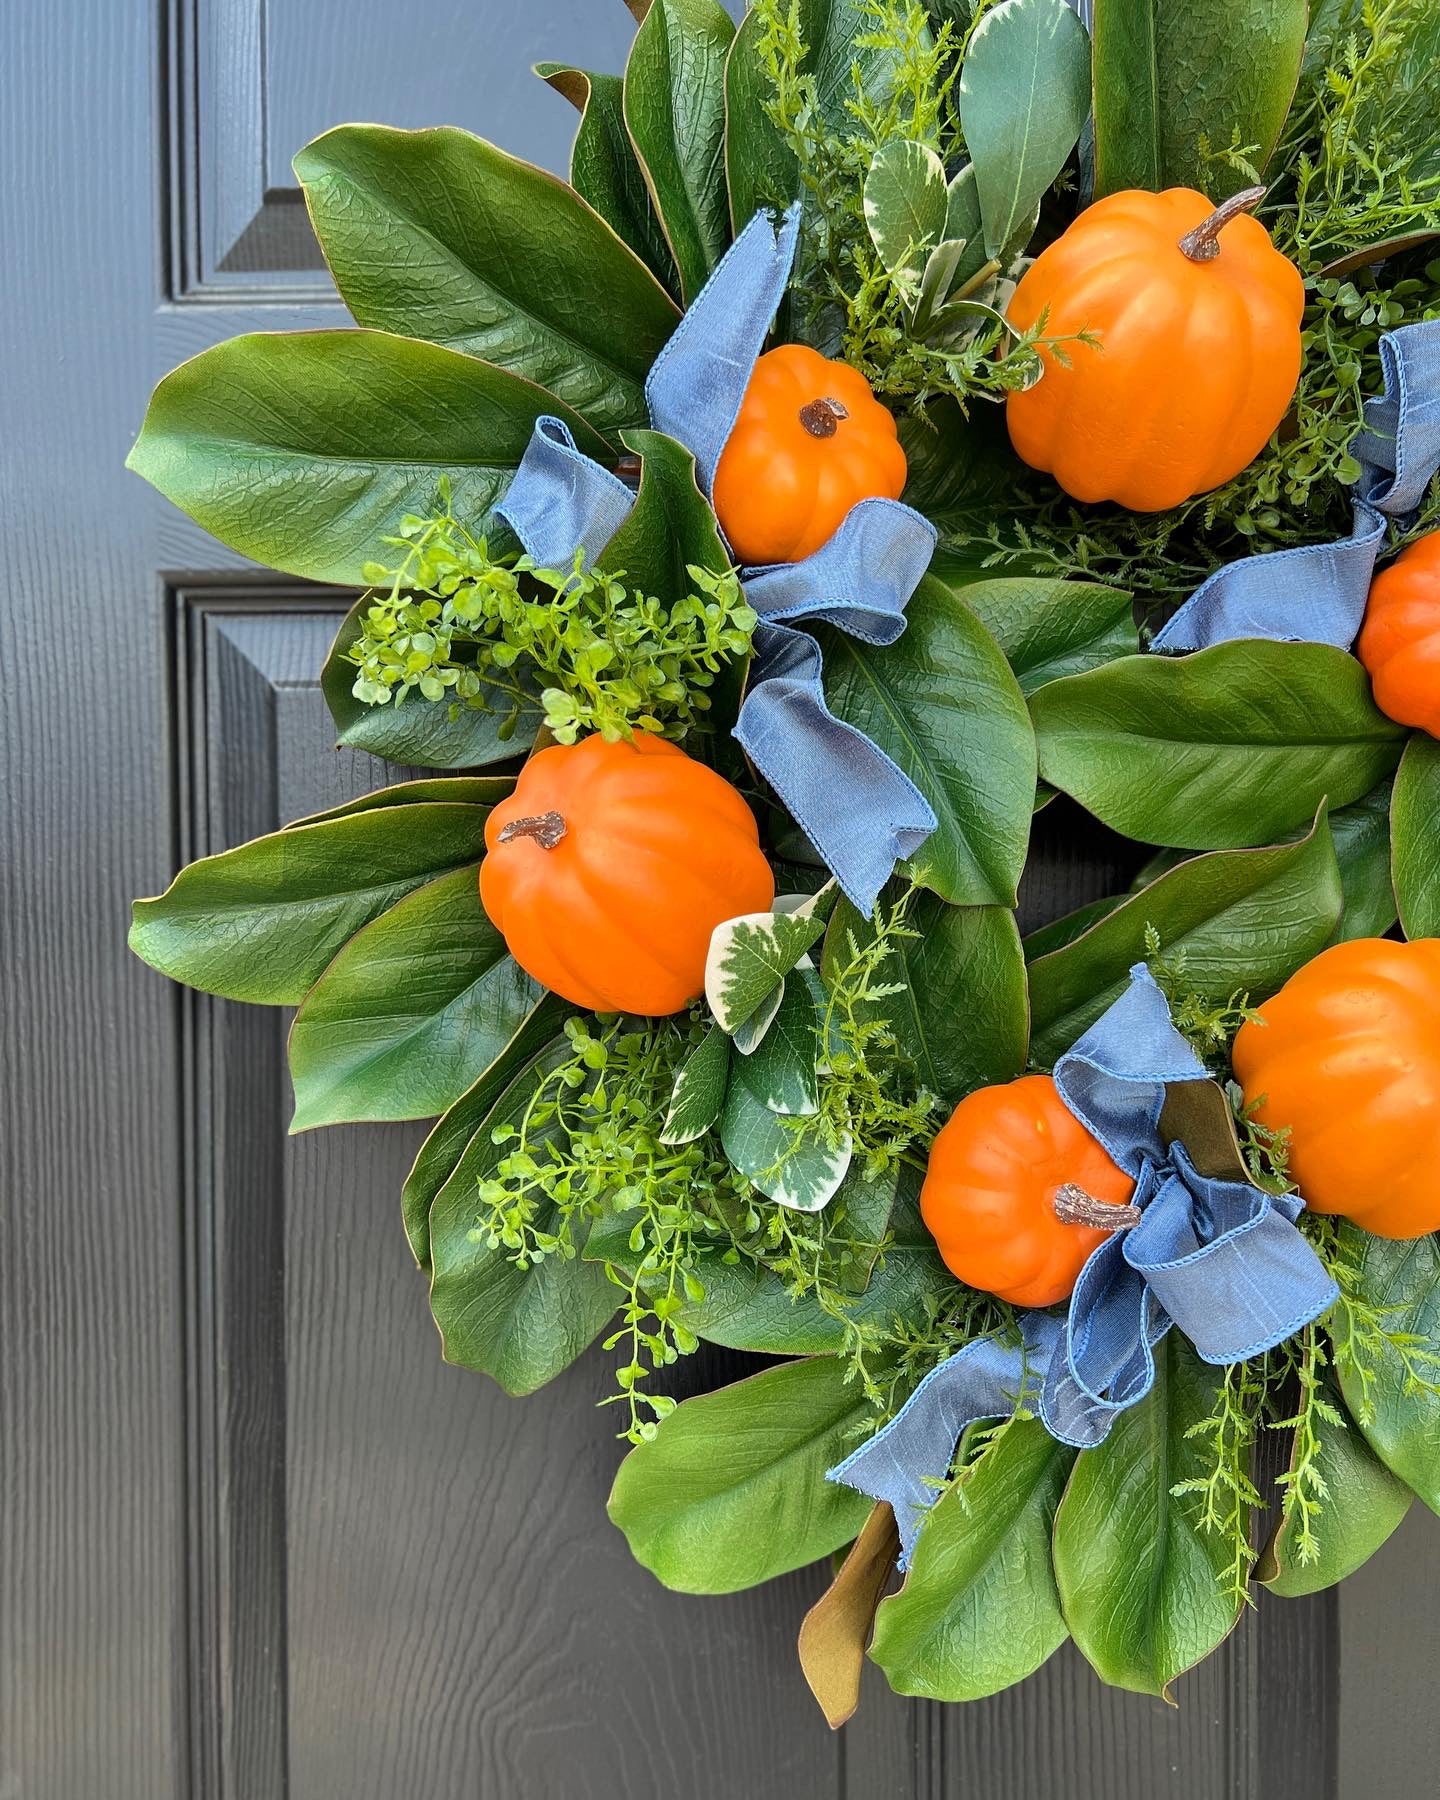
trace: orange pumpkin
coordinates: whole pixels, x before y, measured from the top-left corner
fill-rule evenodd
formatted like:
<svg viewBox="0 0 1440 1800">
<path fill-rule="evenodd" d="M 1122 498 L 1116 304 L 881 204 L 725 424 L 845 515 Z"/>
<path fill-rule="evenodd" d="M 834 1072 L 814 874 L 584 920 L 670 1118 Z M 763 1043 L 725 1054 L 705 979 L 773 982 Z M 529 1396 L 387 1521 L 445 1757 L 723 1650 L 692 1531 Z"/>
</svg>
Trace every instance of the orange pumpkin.
<svg viewBox="0 0 1440 1800">
<path fill-rule="evenodd" d="M 775 885 L 751 811 L 735 788 L 670 742 L 646 733 L 627 741 L 608 742 L 599 736 L 540 750 L 525 764 L 512 795 L 493 809 L 486 824 L 487 853 L 479 875 L 482 905 L 518 964 L 536 980 L 572 1002 L 597 1011 L 665 1015 L 680 1010 L 701 993 L 712 928 L 728 918 L 770 907 Z"/>
<path fill-rule="evenodd" d="M 721 525 L 741 564 L 758 565 L 799 561 L 828 541 L 856 501 L 871 497 L 899 498 L 906 479 L 906 461 L 891 414 L 875 400 L 866 379 L 843 362 L 828 360 L 806 346 L 793 344 L 776 348 L 757 359 L 738 416 L 719 461 L 712 485 L 712 500 Z"/>
<path fill-rule="evenodd" d="M 965 1283 L 1021 1307 L 1045 1307 L 1069 1296 L 1088 1257 L 1109 1232 L 1078 1220 L 1126 1206 L 1135 1190 L 1133 1181 L 1065 1105 L 1051 1076 L 1037 1074 L 978 1090 L 962 1100 L 935 1139 L 921 1193 L 921 1214 L 949 1270 Z M 1134 1220 L 1117 1216 L 1116 1225 Z"/>
<path fill-rule="evenodd" d="M 1364 623 L 1356 643 L 1356 653 L 1370 675 L 1376 704 L 1390 719 L 1422 729 L 1440 739 L 1440 533 L 1429 533 L 1407 548 L 1375 578 L 1370 591 Z"/>
<path fill-rule="evenodd" d="M 1359 939 L 1332 946 L 1296 973 L 1237 1035 L 1232 1054 L 1235 1075 L 1262 1125 L 1289 1131 L 1290 1171 L 1311 1210 L 1345 1216 L 1384 1238 L 1411 1239 L 1440 1228 L 1440 938 L 1403 943 L 1379 939 Z"/>
<path fill-rule="evenodd" d="M 1044 337 L 1065 338 L 1093 332 L 1099 345 L 1066 344 L 1067 364 L 1043 349 L 1044 374 L 1033 386 L 1006 399 L 1012 446 L 1026 463 L 1052 474 L 1066 493 L 1083 502 L 1113 501 L 1139 513 L 1171 508 L 1230 479 L 1255 459 L 1287 412 L 1300 376 L 1303 285 L 1299 270 L 1274 248 L 1264 227 L 1243 211 L 1264 193 L 1253 189 L 1217 209 L 1193 189 L 1117 192 L 1092 205 L 1029 267 L 1012 297 L 1007 316 L 1022 331 L 1042 325 Z"/>
</svg>

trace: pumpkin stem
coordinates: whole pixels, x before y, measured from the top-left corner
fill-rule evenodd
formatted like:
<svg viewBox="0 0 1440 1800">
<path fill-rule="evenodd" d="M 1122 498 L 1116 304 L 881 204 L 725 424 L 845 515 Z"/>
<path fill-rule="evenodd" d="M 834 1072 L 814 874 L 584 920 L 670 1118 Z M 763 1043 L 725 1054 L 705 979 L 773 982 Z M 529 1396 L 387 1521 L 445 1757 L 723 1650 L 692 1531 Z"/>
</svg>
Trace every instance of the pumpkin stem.
<svg viewBox="0 0 1440 1800">
<path fill-rule="evenodd" d="M 848 409 L 840 402 L 832 397 L 820 397 L 808 403 L 799 410 L 799 418 L 802 425 L 809 434 L 819 439 L 835 436 L 839 422 L 849 418 Z"/>
<path fill-rule="evenodd" d="M 540 815 L 517 818 L 507 823 L 499 833 L 499 843 L 506 844 L 523 837 L 531 838 L 546 850 L 553 850 L 567 834 L 567 822 L 561 814 L 552 810 Z"/>
<path fill-rule="evenodd" d="M 1065 1183 L 1058 1188 L 1052 1204 L 1055 1215 L 1060 1222 L 1079 1224 L 1097 1229 L 1113 1231 L 1132 1228 L 1141 1221 L 1141 1209 L 1133 1205 L 1116 1205 L 1099 1200 L 1077 1184 Z"/>
<path fill-rule="evenodd" d="M 1241 191 L 1222 203 L 1204 220 L 1179 240 L 1179 248 L 1186 257 L 1195 262 L 1214 260 L 1220 254 L 1219 233 L 1224 227 L 1241 214 L 1251 212 L 1264 198 L 1267 191 L 1264 186 L 1256 186 Z"/>
<path fill-rule="evenodd" d="M 620 456 L 614 466 L 614 472 L 624 484 L 632 489 L 638 489 L 642 467 L 641 458 L 633 453 Z"/>
</svg>

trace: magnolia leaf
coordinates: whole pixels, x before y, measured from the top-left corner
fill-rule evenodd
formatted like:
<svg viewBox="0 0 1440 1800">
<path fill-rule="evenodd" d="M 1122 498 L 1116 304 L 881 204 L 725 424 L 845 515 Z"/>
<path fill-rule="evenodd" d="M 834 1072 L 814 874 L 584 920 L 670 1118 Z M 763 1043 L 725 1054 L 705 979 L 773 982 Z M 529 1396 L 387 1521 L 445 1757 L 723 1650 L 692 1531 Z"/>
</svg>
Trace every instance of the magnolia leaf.
<svg viewBox="0 0 1440 1800">
<path fill-rule="evenodd" d="M 297 1005 L 345 942 L 413 889 L 461 867 L 472 871 L 485 851 L 484 829 L 488 808 L 431 802 L 362 811 L 274 833 L 188 865 L 160 897 L 135 901 L 129 943 L 138 956 L 172 978 L 206 992 L 262 1004 Z"/>
<path fill-rule="evenodd" d="M 1145 843 L 1191 849 L 1271 844 L 1308 822 L 1322 800 L 1338 808 L 1368 793 L 1398 760 L 1405 732 L 1374 707 L 1365 670 L 1353 657 L 1329 645 L 1253 639 L 1226 642 L 1183 658 L 1127 657 L 1041 687 L 1031 699 L 1042 776 L 1114 829 Z"/>
<path fill-rule="evenodd" d="M 609 1501 L 609 1516 L 627 1538 L 633 1555 L 668 1587 L 687 1593 L 727 1593 L 750 1587 L 827 1556 L 859 1533 L 873 1504 L 867 1496 L 825 1479 L 825 1471 L 846 1454 L 869 1409 L 860 1385 L 847 1383 L 844 1360 L 823 1357 L 785 1363 L 729 1387 L 686 1400 L 661 1422 L 655 1438 L 632 1449 L 621 1465 Z"/>
<path fill-rule="evenodd" d="M 1342 913 L 1343 895 L 1330 832 L 1323 818 L 1298 842 L 1267 849 L 1218 853 L 1192 858 L 1115 906 L 1067 944 L 1035 957 L 1028 966 L 1032 1016 L 1031 1060 L 1039 1068 L 1049 1068 L 1127 987 L 1130 967 L 1147 955 L 1147 927 L 1155 928 L 1165 958 L 1183 955 L 1186 990 L 1218 1005 L 1242 990 L 1258 1005 L 1328 943 Z"/>
<path fill-rule="evenodd" d="M 936 153 L 923 143 L 894 138 L 876 153 L 865 180 L 862 197 L 867 230 L 884 267 L 893 275 L 904 275 L 914 280 L 931 247 L 938 244 L 945 230 L 947 211 L 947 187 L 944 167 Z"/>
<path fill-rule="evenodd" d="M 458 349 L 545 387 L 608 435 L 627 425 L 647 423 L 643 379 L 677 323 L 676 306 L 632 250 L 564 182 L 462 130 L 450 126 L 414 131 L 363 124 L 338 126 L 311 143 L 293 159 L 314 227 L 342 297 L 359 324 Z M 584 272 L 584 281 L 555 279 L 554 247 L 559 242 Z"/>
<path fill-rule="evenodd" d="M 837 1147 L 826 1146 L 812 1134 L 797 1142 L 797 1131 L 760 1102 L 739 1079 L 730 1083 L 720 1127 L 721 1141 L 729 1162 L 765 1195 L 780 1204 L 806 1213 L 823 1210 L 842 1184 L 853 1156 L 853 1146 L 847 1135 Z"/>
<path fill-rule="evenodd" d="M 1085 28 L 1066 0 L 1002 0 L 981 18 L 969 41 L 959 84 L 959 109 L 964 138 L 973 162 L 987 254 L 995 259 L 1024 246 L 1042 198 L 1064 167 L 1090 112 L 1090 44 Z"/>
<path fill-rule="evenodd" d="M 469 865 L 415 889 L 349 939 L 307 994 L 290 1030 L 288 1053 L 296 1100 L 292 1132 L 343 1121 L 407 1119 L 440 1115 L 488 1067 L 534 1008 L 542 989 L 515 964 L 480 904 L 476 866 Z"/>
<path fill-rule="evenodd" d="M 1336 934 L 1338 940 L 1384 936 L 1397 921 L 1396 887 L 1392 877 L 1392 783 L 1387 780 L 1359 801 L 1330 814 L 1329 822 L 1339 865 L 1344 896 L 1344 912 Z"/>
<path fill-rule="evenodd" d="M 785 983 L 773 1023 L 751 1055 L 742 1056 L 735 1065 L 736 1078 L 762 1106 L 771 1112 L 784 1115 L 815 1115 L 819 1109 L 818 1067 L 820 1018 L 807 984 L 794 973 Z"/>
<path fill-rule="evenodd" d="M 1440 742 L 1419 730 L 1410 737 L 1397 771 L 1391 812 L 1393 885 L 1402 925 L 1408 939 L 1440 936 L 1440 833 L 1435 826 L 1440 816 Z"/>
<path fill-rule="evenodd" d="M 979 1699 L 1019 1682 L 1039 1668 L 1068 1636 L 1050 1563 L 1051 1524 L 1076 1452 L 1054 1439 L 1039 1419 L 1016 1420 L 1007 1425 L 924 1518 L 904 1586 L 878 1608 L 872 1654 L 896 1693 L 949 1701 Z"/>
<path fill-rule="evenodd" d="M 1028 963 L 1062 948 L 1078 939 L 1096 923 L 1124 903 L 1126 895 L 1114 895 L 1089 902 L 1028 934 L 1021 942 Z"/>
<path fill-rule="evenodd" d="M 1118 1415 L 1105 1442 L 1079 1455 L 1054 1521 L 1053 1562 L 1065 1621 L 1080 1650 L 1107 1684 L 1139 1692 L 1165 1696 L 1170 1683 L 1217 1647 L 1234 1627 L 1244 1602 L 1227 1585 L 1233 1551 L 1224 1533 L 1203 1530 L 1198 1495 L 1176 1489 L 1211 1476 L 1213 1455 L 1208 1436 L 1188 1435 L 1214 1412 L 1222 1372 L 1203 1364 L 1176 1329 L 1155 1350 L 1155 1384 L 1148 1397 Z"/>
<path fill-rule="evenodd" d="M 429 802 L 450 802 L 489 808 L 510 795 L 515 784 L 513 775 L 487 776 L 446 776 L 399 782 L 367 793 L 328 809 L 296 819 L 282 829 L 290 830 L 368 811 Z"/>
<path fill-rule="evenodd" d="M 983 537 L 996 512 L 1012 503 L 1015 479 L 1015 459 L 1009 443 L 1002 407 L 972 407 L 968 418 L 950 396 L 934 400 L 923 412 L 908 412 L 898 422 L 899 437 L 907 459 L 907 477 L 902 499 L 941 527 Z M 953 566 L 942 547 L 932 557 L 931 573 L 952 586 Z"/>
<path fill-rule="evenodd" d="M 687 572 L 692 565 L 720 574 L 732 568 L 712 508 L 697 486 L 694 457 L 686 447 L 661 432 L 634 429 L 621 435 L 626 448 L 641 458 L 640 486 L 629 514 L 607 546 L 595 546 L 598 563 L 605 571 L 625 573 L 630 589 L 672 600 L 695 589 L 695 581 Z"/>
<path fill-rule="evenodd" d="M 724 1031 L 732 1034 L 764 1004 L 779 1005 L 778 990 L 786 975 L 821 937 L 839 889 L 831 882 L 789 911 L 775 910 L 739 916 L 718 925 L 711 936 L 705 972 L 705 994 L 712 1012 Z"/>
<path fill-rule="evenodd" d="M 701 1042 L 688 1056 L 677 1072 L 666 1118 L 661 1134 L 661 1142 L 668 1145 L 681 1145 L 698 1139 L 717 1122 L 723 1109 L 729 1073 L 730 1055 L 728 1038 L 718 1024 L 710 1028 Z"/>
<path fill-rule="evenodd" d="M 1048 682 L 1087 671 L 1124 656 L 1135 656 L 1139 647 L 1131 596 L 1125 591 L 1089 582 L 1019 576 L 985 577 L 956 585 L 960 599 L 975 611 L 1005 653 L 1023 692 L 1028 696 Z"/>
<path fill-rule="evenodd" d="M 803 1673 L 833 1731 L 846 1723 L 858 1707 L 865 1654 L 877 1608 L 894 1569 L 900 1545 L 893 1514 L 887 1502 L 877 1502 L 829 1589 L 803 1618 L 797 1646 Z"/>
</svg>

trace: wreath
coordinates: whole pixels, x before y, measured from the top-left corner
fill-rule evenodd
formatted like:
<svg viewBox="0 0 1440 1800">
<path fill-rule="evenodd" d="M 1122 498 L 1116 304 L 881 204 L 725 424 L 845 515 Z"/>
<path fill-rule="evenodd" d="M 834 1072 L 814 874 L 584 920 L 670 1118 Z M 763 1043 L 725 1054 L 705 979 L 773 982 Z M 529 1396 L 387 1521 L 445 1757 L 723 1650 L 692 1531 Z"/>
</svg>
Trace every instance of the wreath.
<svg viewBox="0 0 1440 1800">
<path fill-rule="evenodd" d="M 335 128 L 295 159 L 318 240 L 358 329 L 237 337 L 160 382 L 130 464 L 223 542 L 273 568 L 358 591 L 321 677 L 340 741 L 398 765 L 392 785 L 190 866 L 134 911 L 133 949 L 174 979 L 234 1000 L 290 1006 L 295 1126 L 435 1117 L 401 1200 L 446 1357 L 527 1395 L 603 1340 L 625 1454 L 609 1507 L 639 1561 L 673 1589 L 728 1593 L 851 1548 L 799 1634 L 805 1671 L 832 1725 L 853 1711 L 866 1646 L 897 1692 L 969 1700 L 1025 1679 L 1069 1636 L 1105 1682 L 1158 1695 L 1231 1632 L 1258 1581 L 1285 1596 L 1333 1585 L 1378 1549 L 1416 1496 L 1440 1511 L 1440 485 L 1440 12 L 1424 0 L 1100 0 L 1087 20 L 1058 0 L 757 0 L 737 28 L 716 0 L 631 0 L 639 25 L 623 76 L 539 67 L 580 112 L 568 186 L 460 129 Z M 1044 856 L 1051 808 L 1107 826 L 1132 885 L 1020 936 L 1015 909 L 1032 839 Z M 665 1373 L 703 1340 L 776 1358 L 747 1381 L 675 1403 Z M 1259 1449 L 1281 1439 L 1283 1472 L 1261 1486 Z"/>
</svg>

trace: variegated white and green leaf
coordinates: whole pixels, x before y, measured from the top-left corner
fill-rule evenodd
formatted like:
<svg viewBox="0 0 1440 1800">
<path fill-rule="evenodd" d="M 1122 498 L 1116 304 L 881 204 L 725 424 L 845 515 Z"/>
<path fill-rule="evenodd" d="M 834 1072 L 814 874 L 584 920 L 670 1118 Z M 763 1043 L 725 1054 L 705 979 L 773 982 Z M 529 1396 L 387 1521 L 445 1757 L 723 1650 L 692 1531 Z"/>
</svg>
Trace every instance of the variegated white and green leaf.
<svg viewBox="0 0 1440 1800">
<path fill-rule="evenodd" d="M 735 1028 L 732 1037 L 734 1048 L 744 1057 L 750 1056 L 758 1048 L 776 1017 L 783 995 L 783 983 L 777 983 L 768 992 L 757 1008 Z M 801 964 L 809 959 L 802 956 Z"/>
<path fill-rule="evenodd" d="M 724 1030 L 732 1035 L 774 995 L 774 1006 L 779 1006 L 778 987 L 808 949 L 820 939 L 838 891 L 832 880 L 814 896 L 805 896 L 794 908 L 742 915 L 719 924 L 711 936 L 705 974 L 705 993 L 713 1015 Z M 752 1038 L 751 1049 L 759 1042 L 771 1019 L 766 1018 Z"/>
<path fill-rule="evenodd" d="M 863 200 L 866 225 L 880 259 L 889 273 L 917 282 L 928 249 L 939 243 L 945 232 L 948 195 L 944 166 L 935 152 L 926 145 L 910 140 L 893 140 L 877 152 L 864 183 Z"/>
<path fill-rule="evenodd" d="M 819 1108 L 818 1065 L 820 1016 L 808 985 L 799 972 L 793 972 L 785 983 L 773 1024 L 755 1051 L 736 1064 L 736 1076 L 762 1105 L 772 1112 L 787 1115 L 814 1115 Z"/>
<path fill-rule="evenodd" d="M 739 1079 L 731 1082 L 721 1123 L 721 1141 L 730 1163 L 773 1201 L 799 1211 L 814 1212 L 823 1209 L 841 1185 L 852 1160 L 853 1146 L 848 1137 L 835 1149 L 808 1137 L 797 1140 L 796 1128 L 761 1104 Z"/>
<path fill-rule="evenodd" d="M 729 1074 L 730 1053 L 729 1040 L 718 1025 L 711 1027 L 702 1041 L 688 1056 L 677 1072 L 666 1118 L 661 1134 L 661 1143 L 680 1146 L 700 1137 L 717 1122 L 723 1109 Z"/>
</svg>

